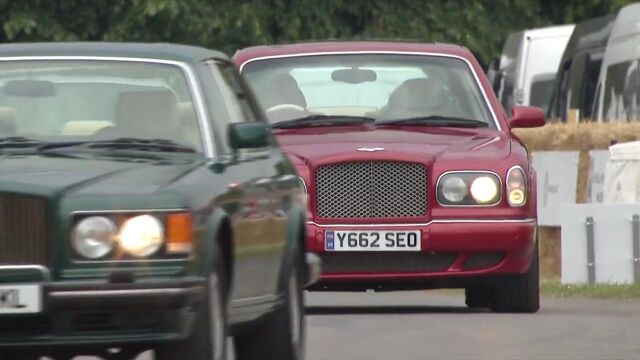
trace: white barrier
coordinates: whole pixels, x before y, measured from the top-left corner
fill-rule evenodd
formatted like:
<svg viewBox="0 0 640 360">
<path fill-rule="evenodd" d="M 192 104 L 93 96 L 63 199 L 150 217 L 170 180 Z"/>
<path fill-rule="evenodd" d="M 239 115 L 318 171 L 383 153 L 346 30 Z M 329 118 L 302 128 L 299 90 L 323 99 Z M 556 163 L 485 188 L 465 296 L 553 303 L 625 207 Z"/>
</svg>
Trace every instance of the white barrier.
<svg viewBox="0 0 640 360">
<path fill-rule="evenodd" d="M 560 226 L 560 207 L 565 204 L 575 204 L 576 198 L 579 152 L 577 151 L 541 151 L 543 152 L 532 152 L 532 164 L 537 174 L 537 204 L 538 224 L 542 226 Z"/>
<path fill-rule="evenodd" d="M 566 284 L 589 283 L 627 283 L 640 282 L 640 204 L 575 204 L 561 206 L 561 228 L 562 282 Z"/>
<path fill-rule="evenodd" d="M 586 203 L 602 203 L 604 198 L 604 187 L 605 169 L 610 156 L 610 150 L 591 150 L 589 153 L 589 165 L 587 183 L 587 196 Z"/>
</svg>

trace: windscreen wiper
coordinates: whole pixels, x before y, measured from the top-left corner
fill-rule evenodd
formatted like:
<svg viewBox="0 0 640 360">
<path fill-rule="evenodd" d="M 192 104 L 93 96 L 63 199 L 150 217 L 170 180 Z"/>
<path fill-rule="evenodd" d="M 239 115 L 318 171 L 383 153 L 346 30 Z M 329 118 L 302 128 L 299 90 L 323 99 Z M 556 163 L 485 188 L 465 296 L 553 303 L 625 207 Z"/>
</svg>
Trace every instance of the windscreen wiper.
<svg viewBox="0 0 640 360">
<path fill-rule="evenodd" d="M 18 136 L 13 136 L 9 137 L 0 137 L 0 150 L 7 149 L 18 149 L 31 148 L 43 145 L 43 144 L 47 143 L 41 140 L 32 139 L 24 137 Z"/>
<path fill-rule="evenodd" d="M 339 126 L 352 125 L 367 124 L 375 122 L 375 119 L 367 117 L 361 116 L 335 115 L 311 115 L 305 117 L 282 121 L 271 125 L 272 128 L 293 128 L 317 126 Z"/>
<path fill-rule="evenodd" d="M 477 128 L 490 126 L 487 122 L 471 119 L 456 117 L 451 117 L 436 115 L 430 116 L 415 117 L 407 118 L 376 121 L 376 125 L 415 125 L 436 126 L 459 127 Z"/>
<path fill-rule="evenodd" d="M 103 149 L 126 150 L 148 151 L 171 152 L 196 153 L 196 150 L 188 146 L 183 145 L 167 139 L 153 139 L 131 138 L 116 138 L 118 139 L 95 141 L 67 142 L 44 144 L 37 149 L 40 151 L 80 146 L 92 149 Z"/>
</svg>

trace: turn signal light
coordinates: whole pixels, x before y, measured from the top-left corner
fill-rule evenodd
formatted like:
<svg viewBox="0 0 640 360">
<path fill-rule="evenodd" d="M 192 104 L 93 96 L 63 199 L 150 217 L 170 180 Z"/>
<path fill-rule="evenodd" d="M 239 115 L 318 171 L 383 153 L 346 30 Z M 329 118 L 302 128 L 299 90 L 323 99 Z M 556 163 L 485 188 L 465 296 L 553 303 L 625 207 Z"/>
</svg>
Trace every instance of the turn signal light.
<svg viewBox="0 0 640 360">
<path fill-rule="evenodd" d="M 506 184 L 507 188 L 507 198 L 509 205 L 513 207 L 517 207 L 524 206 L 526 202 L 526 197 L 527 187 L 526 178 L 523 169 L 519 166 L 514 166 L 508 171 L 507 176 L 507 180 Z"/>
<path fill-rule="evenodd" d="M 193 242 L 192 219 L 191 214 L 185 213 L 179 213 L 177 214 L 170 214 L 166 216 L 166 233 L 167 237 L 166 242 L 166 252 L 170 254 L 187 254 L 192 252 L 193 248 Z"/>
</svg>

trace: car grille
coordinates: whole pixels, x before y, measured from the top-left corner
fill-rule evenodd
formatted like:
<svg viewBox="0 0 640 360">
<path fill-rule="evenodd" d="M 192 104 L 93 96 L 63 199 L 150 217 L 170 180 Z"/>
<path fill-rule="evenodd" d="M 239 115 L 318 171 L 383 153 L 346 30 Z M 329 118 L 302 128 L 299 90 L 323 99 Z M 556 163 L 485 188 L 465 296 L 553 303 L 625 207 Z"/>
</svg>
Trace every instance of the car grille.
<svg viewBox="0 0 640 360">
<path fill-rule="evenodd" d="M 46 237 L 46 202 L 42 199 L 26 196 L 0 193 L 0 265 L 31 264 L 46 265 L 48 251 Z"/>
<path fill-rule="evenodd" d="M 344 163 L 322 166 L 317 169 L 315 178 L 316 186 L 316 214 L 322 218 L 396 218 L 425 216 L 427 208 L 427 188 L 426 169 L 422 164 L 416 163 L 385 161 L 367 161 Z"/>
<path fill-rule="evenodd" d="M 397 273 L 408 272 L 434 272 L 447 270 L 455 261 L 458 255 L 447 253 L 374 253 L 340 254 L 335 253 L 322 256 L 322 274 L 354 273 L 393 272 Z"/>
<path fill-rule="evenodd" d="M 487 268 L 497 265 L 503 258 L 505 254 L 498 252 L 488 252 L 486 253 L 477 253 L 469 255 L 469 256 L 464 263 L 463 268 L 465 270 L 469 270 Z"/>
</svg>

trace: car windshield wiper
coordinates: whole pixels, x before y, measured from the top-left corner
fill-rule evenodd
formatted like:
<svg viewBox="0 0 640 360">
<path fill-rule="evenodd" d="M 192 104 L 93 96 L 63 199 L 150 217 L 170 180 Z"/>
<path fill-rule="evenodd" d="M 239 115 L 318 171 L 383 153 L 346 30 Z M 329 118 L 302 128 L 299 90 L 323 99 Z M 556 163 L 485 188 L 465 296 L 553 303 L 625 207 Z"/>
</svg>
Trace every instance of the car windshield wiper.
<svg viewBox="0 0 640 360">
<path fill-rule="evenodd" d="M 282 121 L 271 125 L 272 128 L 290 128 L 316 126 L 338 126 L 351 125 L 366 124 L 375 122 L 375 119 L 367 117 L 361 116 L 335 115 L 310 115 L 310 116 L 288 120 Z"/>
<path fill-rule="evenodd" d="M 0 150 L 5 149 L 15 149 L 30 148 L 40 146 L 46 143 L 45 141 L 16 136 L 10 137 L 0 137 Z"/>
<path fill-rule="evenodd" d="M 415 117 L 407 118 L 377 121 L 375 125 L 417 125 L 436 126 L 459 127 L 467 127 L 472 128 L 487 127 L 490 125 L 483 121 L 472 119 L 434 115 L 430 116 Z"/>
<path fill-rule="evenodd" d="M 149 151 L 170 152 L 197 153 L 196 149 L 187 146 L 179 144 L 171 140 L 165 139 L 152 139 L 130 138 L 116 138 L 118 139 L 95 141 L 66 142 L 44 144 L 37 149 L 40 151 L 81 146 L 93 149 L 104 149 L 127 150 Z"/>
</svg>

